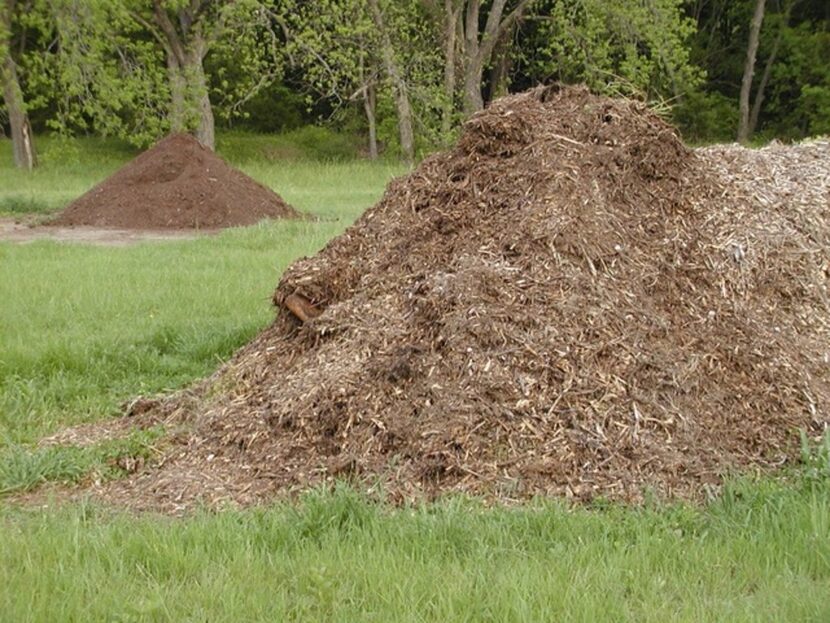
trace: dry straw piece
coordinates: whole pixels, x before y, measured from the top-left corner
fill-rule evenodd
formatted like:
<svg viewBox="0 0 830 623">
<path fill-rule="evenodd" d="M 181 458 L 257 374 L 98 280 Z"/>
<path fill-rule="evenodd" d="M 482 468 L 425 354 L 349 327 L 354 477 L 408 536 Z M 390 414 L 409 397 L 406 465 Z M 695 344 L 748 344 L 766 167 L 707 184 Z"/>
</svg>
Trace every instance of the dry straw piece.
<svg viewBox="0 0 830 623">
<path fill-rule="evenodd" d="M 178 513 L 197 504 L 250 504 L 333 480 L 346 478 L 401 502 L 460 491 L 508 502 L 540 494 L 638 501 L 648 490 L 662 496 L 696 497 L 732 469 L 776 467 L 797 457 L 799 428 L 818 436 L 828 425 L 830 342 L 827 282 L 830 265 L 830 144 L 826 141 L 753 150 L 732 146 L 688 150 L 673 129 L 641 103 L 597 96 L 581 87 L 547 87 L 500 99 L 468 121 L 456 148 L 428 158 L 411 174 L 390 184 L 383 199 L 317 255 L 297 262 L 283 275 L 273 299 L 281 311 L 275 322 L 197 389 L 170 400 L 154 414 L 181 425 L 160 464 L 103 488 L 99 493 L 117 503 Z"/>
</svg>

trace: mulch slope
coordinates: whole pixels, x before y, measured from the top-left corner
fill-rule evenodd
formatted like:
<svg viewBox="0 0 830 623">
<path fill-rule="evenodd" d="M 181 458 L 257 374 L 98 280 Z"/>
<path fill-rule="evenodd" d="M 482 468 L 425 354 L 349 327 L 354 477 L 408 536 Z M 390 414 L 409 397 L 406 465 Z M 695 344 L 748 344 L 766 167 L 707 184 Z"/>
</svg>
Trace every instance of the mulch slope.
<svg viewBox="0 0 830 623">
<path fill-rule="evenodd" d="M 124 229 L 215 229 L 253 224 L 264 219 L 301 218 L 299 213 L 274 192 L 229 165 L 217 155 L 188 134 L 178 133 L 168 136 L 124 166 L 111 176 L 73 202 L 49 224 L 63 226 L 90 226 Z"/>
<path fill-rule="evenodd" d="M 689 150 L 671 127 L 638 102 L 598 97 L 581 88 L 544 88 L 499 100 L 469 121 L 456 148 L 426 159 L 413 173 L 390 184 L 383 199 L 316 256 L 298 261 L 283 275 L 273 299 L 282 310 L 275 322 L 199 389 L 167 402 L 154 416 L 186 424 L 159 466 L 107 486 L 99 493 L 118 504 L 177 512 L 199 503 L 251 503 L 338 478 L 348 478 L 403 501 L 457 490 L 509 501 L 539 494 L 638 501 L 647 490 L 663 496 L 696 497 L 732 469 L 777 467 L 798 456 L 798 428 L 817 436 L 828 424 L 830 319 L 827 288 L 830 252 L 830 145 L 827 141 L 753 151 L 734 146 Z"/>
</svg>

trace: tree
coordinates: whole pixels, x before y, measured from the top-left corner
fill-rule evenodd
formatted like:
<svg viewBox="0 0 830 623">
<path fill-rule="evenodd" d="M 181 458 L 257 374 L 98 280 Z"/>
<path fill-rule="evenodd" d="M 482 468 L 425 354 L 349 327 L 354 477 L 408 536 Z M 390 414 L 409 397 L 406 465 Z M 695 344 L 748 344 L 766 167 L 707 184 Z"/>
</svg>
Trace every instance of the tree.
<svg viewBox="0 0 830 623">
<path fill-rule="evenodd" d="M 763 67 L 758 80 L 753 79 L 744 111 L 749 107 L 748 137 L 759 134 L 795 139 L 826 132 L 830 123 L 827 113 L 830 102 L 830 8 L 826 0 L 772 0 L 765 3 L 762 25 L 759 31 L 754 70 Z M 684 129 L 694 128 L 693 133 L 699 140 L 734 140 L 738 134 L 741 112 L 741 93 L 747 73 L 748 44 L 758 0 L 696 0 L 689 10 L 698 26 L 691 50 L 693 62 L 705 69 L 707 78 L 705 86 L 682 111 Z"/>
<path fill-rule="evenodd" d="M 412 108 L 409 97 L 408 87 L 401 68 L 396 58 L 396 54 L 386 20 L 378 0 L 368 0 L 371 15 L 379 35 L 382 60 L 388 78 L 392 86 L 397 110 L 401 149 L 405 159 L 410 165 L 414 162 L 415 154 Z"/>
<path fill-rule="evenodd" d="M 745 63 L 739 101 L 739 126 L 737 136 L 738 142 L 745 143 L 749 140 L 750 124 L 750 98 L 762 22 L 763 22 L 766 0 L 756 0 L 755 9 L 751 23 Z"/>
<path fill-rule="evenodd" d="M 772 70 L 777 59 L 778 55 L 785 32 L 789 25 L 791 14 L 796 1 L 790 0 L 785 3 L 783 14 L 780 19 L 780 25 L 777 30 L 772 49 L 766 60 L 763 72 L 757 88 L 750 113 L 747 133 L 748 137 L 753 136 L 756 131 L 764 99 L 766 89 L 772 74 Z"/>
<path fill-rule="evenodd" d="M 484 70 L 492 63 L 491 84 L 491 96 L 505 94 L 507 87 L 507 74 L 511 59 L 512 45 L 510 34 L 520 22 L 525 12 L 536 0 L 497 0 L 486 4 L 481 0 L 420 0 L 431 17 L 433 27 L 439 34 L 443 59 L 443 91 L 441 99 L 441 133 L 448 137 L 456 118 L 457 83 L 460 72 L 462 85 L 461 103 L 464 113 L 469 114 L 483 108 L 485 99 L 482 91 Z"/>
<path fill-rule="evenodd" d="M 286 53 L 302 84 L 309 88 L 314 97 L 325 100 L 336 117 L 349 104 L 360 102 L 368 127 L 370 157 L 376 157 L 378 136 L 384 136 L 398 142 L 403 157 L 410 163 L 414 161 L 418 138 L 424 143 L 434 146 L 437 129 L 437 111 L 440 107 L 440 53 L 435 52 L 436 42 L 426 20 L 419 0 L 396 2 L 385 0 L 322 0 L 313 4 L 284 0 L 273 14 L 285 33 Z M 389 120 L 395 123 L 394 130 L 389 125 Z"/>
<path fill-rule="evenodd" d="M 79 131 L 120 136 L 139 146 L 146 145 L 168 130 L 168 96 L 166 75 L 162 72 L 163 56 L 152 38 L 127 13 L 125 3 L 106 0 L 88 0 L 82 3 L 72 0 L 48 0 L 47 43 L 42 50 L 28 58 L 32 76 L 30 91 L 46 102 L 55 112 L 46 124 L 63 136 Z"/>
<path fill-rule="evenodd" d="M 538 81 L 585 82 L 596 91 L 642 97 L 651 100 L 679 100 L 703 81 L 703 72 L 690 61 L 689 42 L 695 31 L 696 23 L 683 13 L 683 0 L 622 0 L 611 3 L 600 0 L 544 0 L 536 7 L 534 17 L 523 35 L 527 42 L 522 51 L 521 63 L 526 74 Z"/>
<path fill-rule="evenodd" d="M 510 27 L 520 20 L 523 13 L 533 0 L 518 0 L 507 13 L 508 0 L 493 0 L 489 7 L 484 9 L 486 17 L 482 28 L 482 0 L 465 0 L 465 9 L 463 13 L 462 37 L 463 59 L 463 91 L 464 111 L 469 114 L 483 108 L 484 100 L 482 92 L 483 69 L 488 65 L 498 42 Z"/>
<path fill-rule="evenodd" d="M 368 151 L 371 160 L 378 157 L 377 119 L 377 96 L 380 68 L 378 31 L 365 0 L 322 0 L 311 5 L 307 3 L 283 3 L 282 12 L 273 14 L 285 33 L 287 53 L 293 65 L 301 70 L 305 82 L 316 95 L 329 101 L 337 112 L 345 105 L 360 101 L 368 128 Z"/>
<path fill-rule="evenodd" d="M 281 65 L 277 55 L 282 43 L 276 42 L 266 0 L 88 0 L 82 3 L 75 0 L 49 0 L 56 32 L 56 44 L 44 53 L 43 73 L 51 82 L 60 84 L 58 114 L 51 124 L 62 132 L 92 128 L 101 133 L 119 135 L 137 144 L 146 144 L 167 131 L 190 131 L 206 146 L 213 148 L 215 140 L 215 105 L 211 98 L 212 92 L 222 104 L 218 114 L 226 119 L 239 114 L 242 104 L 278 77 Z M 216 56 L 233 56 L 233 61 L 216 63 L 214 76 L 206 72 L 206 59 L 211 52 Z M 233 66 L 233 78 L 227 75 L 227 66 Z"/>
<path fill-rule="evenodd" d="M 19 168 L 30 170 L 36 165 L 36 153 L 25 101 L 18 75 L 18 65 L 14 55 L 14 28 L 17 18 L 17 4 L 15 0 L 4 0 L 0 7 L 0 81 L 2 85 L 3 98 L 8 116 L 11 132 L 14 164 Z"/>
<path fill-rule="evenodd" d="M 443 61 L 443 91 L 441 105 L 441 132 L 444 137 L 449 136 L 453 127 L 455 118 L 456 84 L 457 80 L 457 56 L 459 36 L 459 29 L 461 22 L 461 13 L 464 8 L 464 0 L 422 0 L 424 6 L 432 18 L 434 26 L 439 32 L 442 45 Z"/>
<path fill-rule="evenodd" d="M 150 32 L 164 50 L 170 97 L 169 122 L 171 131 L 192 130 L 196 138 L 203 144 L 213 150 L 215 143 L 215 121 L 204 65 L 205 58 L 213 45 L 227 34 L 234 2 L 230 1 L 218 2 L 207 0 L 152 0 L 151 7 L 142 2 L 130 9 L 130 15 Z M 146 17 L 149 10 L 151 17 Z"/>
<path fill-rule="evenodd" d="M 830 134 L 830 65 L 827 61 L 830 56 L 830 6 L 823 0 L 802 0 L 793 6 L 789 22 L 784 28 L 779 52 L 772 71 L 759 123 L 767 133 L 794 139 L 806 136 Z"/>
</svg>

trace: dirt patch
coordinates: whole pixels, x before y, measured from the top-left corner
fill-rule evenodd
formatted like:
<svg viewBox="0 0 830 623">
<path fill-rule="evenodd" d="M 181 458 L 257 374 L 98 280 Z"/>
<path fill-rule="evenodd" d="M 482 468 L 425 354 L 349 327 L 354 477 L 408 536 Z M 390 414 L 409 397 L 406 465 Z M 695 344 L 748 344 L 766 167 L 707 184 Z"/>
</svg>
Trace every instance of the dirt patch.
<svg viewBox="0 0 830 623">
<path fill-rule="evenodd" d="M 647 490 L 666 497 L 699 497 L 732 469 L 772 469 L 798 457 L 798 429 L 817 436 L 828 426 L 830 315 L 827 287 L 830 257 L 830 145 L 827 141 L 753 151 L 733 146 L 689 151 L 672 128 L 638 102 L 598 97 L 581 88 L 544 88 L 499 100 L 467 122 L 457 148 L 427 159 L 414 173 L 391 184 L 382 200 L 317 255 L 294 263 L 284 274 L 273 298 L 281 311 L 275 322 L 183 403 L 176 417 L 190 432 L 176 440 L 160 465 L 97 491 L 106 499 L 126 506 L 181 512 L 198 504 L 249 504 L 339 478 L 382 491 L 393 500 L 410 500 L 458 490 L 509 502 L 540 494 L 639 501 Z"/>
<path fill-rule="evenodd" d="M 251 225 L 264 219 L 303 218 L 300 214 L 275 193 L 229 165 L 217 155 L 188 134 L 179 133 L 168 136 L 72 203 L 49 224 L 60 226 L 88 226 L 124 229 L 217 229 L 234 226 Z"/>
<path fill-rule="evenodd" d="M 79 226 L 74 227 L 41 226 L 22 223 L 13 218 L 0 218 L 0 241 L 26 243 L 42 240 L 48 240 L 59 242 L 80 243 L 101 246 L 127 246 L 143 242 L 171 241 L 195 239 L 198 235 L 216 234 L 220 230 L 202 230 L 197 232 L 192 229 L 184 230 L 160 230 L 118 229 Z"/>
</svg>

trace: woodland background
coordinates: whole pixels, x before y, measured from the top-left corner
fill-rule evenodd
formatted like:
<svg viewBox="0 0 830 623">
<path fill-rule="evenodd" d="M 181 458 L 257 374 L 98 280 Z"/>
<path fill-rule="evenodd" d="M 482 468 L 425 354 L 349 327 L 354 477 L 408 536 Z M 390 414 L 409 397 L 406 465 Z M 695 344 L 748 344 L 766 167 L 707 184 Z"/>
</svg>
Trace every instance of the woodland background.
<svg viewBox="0 0 830 623">
<path fill-rule="evenodd" d="M 601 92 L 643 98 L 678 125 L 688 142 L 794 140 L 830 132 L 830 4 L 829 0 L 417 0 L 85 0 L 0 0 L 0 75 L 3 99 L 0 114 L 2 134 L 13 140 L 15 163 L 22 168 L 37 166 L 39 134 L 116 136 L 142 148 L 172 130 L 191 130 L 205 145 L 214 146 L 216 130 L 258 133 L 296 133 L 297 140 L 325 145 L 332 156 L 355 153 L 374 159 L 380 154 L 409 161 L 452 142 L 463 119 L 497 96 L 547 82 L 584 83 Z"/>
</svg>

